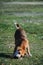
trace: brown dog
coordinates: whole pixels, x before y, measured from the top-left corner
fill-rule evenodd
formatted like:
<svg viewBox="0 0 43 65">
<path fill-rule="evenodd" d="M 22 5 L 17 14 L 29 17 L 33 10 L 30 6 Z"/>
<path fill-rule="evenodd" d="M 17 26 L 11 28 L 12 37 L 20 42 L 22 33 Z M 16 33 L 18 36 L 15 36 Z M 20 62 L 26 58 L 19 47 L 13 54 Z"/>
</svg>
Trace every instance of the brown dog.
<svg viewBox="0 0 43 65">
<path fill-rule="evenodd" d="M 19 24 L 15 24 L 17 29 L 14 36 L 15 38 L 15 46 L 14 53 L 14 57 L 16 57 L 20 58 L 22 56 L 23 57 L 25 55 L 32 56 L 30 52 L 29 43 L 29 42 L 26 35 L 25 31 L 23 30 Z"/>
</svg>

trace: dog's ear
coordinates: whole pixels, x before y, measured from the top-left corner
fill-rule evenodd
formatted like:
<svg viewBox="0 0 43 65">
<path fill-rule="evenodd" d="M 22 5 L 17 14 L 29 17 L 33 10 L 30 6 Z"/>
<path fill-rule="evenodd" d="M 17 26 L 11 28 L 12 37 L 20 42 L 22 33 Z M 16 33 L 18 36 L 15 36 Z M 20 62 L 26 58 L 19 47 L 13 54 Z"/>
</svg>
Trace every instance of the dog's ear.
<svg viewBox="0 0 43 65">
<path fill-rule="evenodd" d="M 22 27 L 17 23 L 15 23 L 16 29 L 20 29 Z"/>
</svg>

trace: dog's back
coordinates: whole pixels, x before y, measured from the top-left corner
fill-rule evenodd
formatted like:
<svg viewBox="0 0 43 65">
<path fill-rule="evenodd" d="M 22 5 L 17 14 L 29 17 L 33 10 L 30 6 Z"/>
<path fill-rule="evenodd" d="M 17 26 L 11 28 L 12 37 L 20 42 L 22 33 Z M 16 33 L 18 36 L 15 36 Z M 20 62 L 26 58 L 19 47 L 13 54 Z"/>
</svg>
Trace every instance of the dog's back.
<svg viewBox="0 0 43 65">
<path fill-rule="evenodd" d="M 25 32 L 19 24 L 16 24 L 16 27 L 17 31 L 16 29 L 14 37 L 15 39 L 15 45 L 17 45 L 21 43 L 23 39 L 27 38 L 26 33 Z"/>
<path fill-rule="evenodd" d="M 17 30 L 15 32 L 15 37 L 14 35 L 16 41 L 18 39 L 23 39 L 27 37 L 25 32 L 19 24 L 16 24 L 16 28 Z"/>
</svg>

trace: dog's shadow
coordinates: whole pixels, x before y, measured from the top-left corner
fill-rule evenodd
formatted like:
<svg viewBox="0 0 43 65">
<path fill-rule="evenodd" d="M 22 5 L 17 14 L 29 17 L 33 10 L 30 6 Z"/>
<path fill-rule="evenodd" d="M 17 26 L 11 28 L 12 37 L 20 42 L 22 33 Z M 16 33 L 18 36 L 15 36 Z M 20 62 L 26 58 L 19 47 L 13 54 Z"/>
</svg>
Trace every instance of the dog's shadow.
<svg viewBox="0 0 43 65">
<path fill-rule="evenodd" d="M 13 59 L 13 53 L 0 53 L 0 57 L 6 58 L 10 58 Z"/>
</svg>

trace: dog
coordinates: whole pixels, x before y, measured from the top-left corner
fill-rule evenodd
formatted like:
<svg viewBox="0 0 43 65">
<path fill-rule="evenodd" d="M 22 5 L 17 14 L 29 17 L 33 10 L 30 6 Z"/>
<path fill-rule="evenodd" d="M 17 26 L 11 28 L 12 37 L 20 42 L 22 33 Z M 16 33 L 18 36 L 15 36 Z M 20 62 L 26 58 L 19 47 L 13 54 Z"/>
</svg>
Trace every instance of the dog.
<svg viewBox="0 0 43 65">
<path fill-rule="evenodd" d="M 15 44 L 14 55 L 13 56 L 17 58 L 20 58 L 26 56 L 24 55 L 32 56 L 32 54 L 30 52 L 30 47 L 29 49 L 30 45 L 29 47 L 29 42 L 27 38 L 26 32 L 25 32 L 23 28 L 22 30 L 22 27 L 18 24 L 17 23 L 15 24 L 17 31 L 16 29 L 14 37 L 15 39 Z"/>
</svg>

